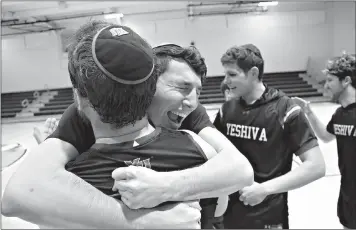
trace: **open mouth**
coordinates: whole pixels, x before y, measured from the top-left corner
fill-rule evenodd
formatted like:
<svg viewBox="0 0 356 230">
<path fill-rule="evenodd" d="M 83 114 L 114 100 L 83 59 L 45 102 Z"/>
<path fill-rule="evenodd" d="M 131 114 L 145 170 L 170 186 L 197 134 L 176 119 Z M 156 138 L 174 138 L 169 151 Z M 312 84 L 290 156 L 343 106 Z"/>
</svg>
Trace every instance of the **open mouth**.
<svg viewBox="0 0 356 230">
<path fill-rule="evenodd" d="M 169 111 L 168 113 L 167 111 L 167 115 L 169 119 L 173 122 L 177 124 L 180 124 L 182 121 L 186 116 L 187 115 L 176 112 L 173 112 Z"/>
</svg>

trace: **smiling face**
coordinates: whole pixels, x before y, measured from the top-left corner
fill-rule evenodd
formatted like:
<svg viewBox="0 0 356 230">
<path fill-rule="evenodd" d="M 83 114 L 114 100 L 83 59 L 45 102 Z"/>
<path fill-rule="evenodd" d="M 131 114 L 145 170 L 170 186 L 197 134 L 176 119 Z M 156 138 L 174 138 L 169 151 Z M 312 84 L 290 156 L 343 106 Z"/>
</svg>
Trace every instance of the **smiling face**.
<svg viewBox="0 0 356 230">
<path fill-rule="evenodd" d="M 327 74 L 326 81 L 324 87 L 331 96 L 333 101 L 338 101 L 340 96 L 343 92 L 345 88 L 345 80 L 341 80 L 336 76 L 331 74 Z"/>
<path fill-rule="evenodd" d="M 255 85 L 261 83 L 263 77 L 264 63 L 260 50 L 256 46 L 252 44 L 247 44 L 240 46 L 234 46 L 230 48 L 223 54 L 221 58 L 221 62 L 224 68 L 225 76 L 224 82 L 230 88 L 230 93 L 235 97 L 242 97 L 245 99 L 249 97 L 253 91 Z"/>
<path fill-rule="evenodd" d="M 181 125 L 184 118 L 188 116 L 191 112 L 197 108 L 198 100 L 202 86 L 201 79 L 185 61 L 178 61 L 173 59 L 169 62 L 167 70 L 163 74 L 158 77 L 156 92 L 148 111 L 149 116 L 154 125 L 157 126 L 174 129 L 178 129 Z"/>
<path fill-rule="evenodd" d="M 237 97 L 230 89 L 226 89 L 224 93 L 225 101 L 228 101 L 232 99 L 237 98 Z"/>
<path fill-rule="evenodd" d="M 349 89 L 355 89 L 356 85 L 356 59 L 354 55 L 346 54 L 348 53 L 343 53 L 340 57 L 329 60 L 326 66 L 325 70 L 322 71 L 326 74 L 326 80 L 324 86 L 326 90 L 332 97 L 333 101 L 342 101 L 344 97 L 349 93 Z"/>
<path fill-rule="evenodd" d="M 237 64 L 233 63 L 227 63 L 223 65 L 225 74 L 225 78 L 224 80 L 227 85 L 229 88 L 229 93 L 235 97 L 243 97 L 247 95 L 251 92 L 253 85 L 253 81 L 255 78 L 249 75 L 251 75 L 251 71 L 248 71 L 247 73 L 238 66 Z"/>
</svg>

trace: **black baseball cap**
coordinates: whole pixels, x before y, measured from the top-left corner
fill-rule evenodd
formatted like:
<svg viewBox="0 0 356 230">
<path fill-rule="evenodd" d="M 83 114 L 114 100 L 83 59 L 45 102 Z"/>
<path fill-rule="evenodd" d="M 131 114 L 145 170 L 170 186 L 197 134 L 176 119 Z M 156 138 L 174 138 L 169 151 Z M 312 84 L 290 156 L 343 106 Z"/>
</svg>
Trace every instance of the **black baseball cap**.
<svg viewBox="0 0 356 230">
<path fill-rule="evenodd" d="M 94 37 L 92 45 L 92 52 L 93 58 L 96 64 L 105 74 L 107 76 L 120 83 L 133 85 L 141 83 L 147 80 L 151 76 L 154 69 L 154 56 L 152 48 L 144 39 L 128 27 L 119 25 L 112 25 L 103 28 L 97 32 L 97 33 Z"/>
</svg>

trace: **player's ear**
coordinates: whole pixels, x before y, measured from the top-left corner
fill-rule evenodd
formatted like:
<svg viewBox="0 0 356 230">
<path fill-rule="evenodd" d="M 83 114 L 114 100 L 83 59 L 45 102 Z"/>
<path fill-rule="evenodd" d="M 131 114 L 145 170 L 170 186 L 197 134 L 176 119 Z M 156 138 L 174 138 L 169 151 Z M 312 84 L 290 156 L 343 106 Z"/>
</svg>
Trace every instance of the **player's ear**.
<svg viewBox="0 0 356 230">
<path fill-rule="evenodd" d="M 73 93 L 74 101 L 77 107 L 77 109 L 81 111 L 83 109 L 82 104 L 82 102 L 80 98 L 79 93 L 77 89 L 73 89 Z"/>
<path fill-rule="evenodd" d="M 346 76 L 342 82 L 343 86 L 346 87 L 347 85 L 351 85 L 352 84 L 352 80 L 350 76 Z"/>
<path fill-rule="evenodd" d="M 255 66 L 253 67 L 248 71 L 250 76 L 248 77 L 252 77 L 254 79 L 258 79 L 259 73 L 259 69 Z"/>
<path fill-rule="evenodd" d="M 90 107 L 89 104 L 89 103 L 88 99 L 81 96 L 80 95 L 78 90 L 77 89 L 73 89 L 73 91 L 74 101 L 79 111 L 83 111 L 87 108 Z"/>
</svg>

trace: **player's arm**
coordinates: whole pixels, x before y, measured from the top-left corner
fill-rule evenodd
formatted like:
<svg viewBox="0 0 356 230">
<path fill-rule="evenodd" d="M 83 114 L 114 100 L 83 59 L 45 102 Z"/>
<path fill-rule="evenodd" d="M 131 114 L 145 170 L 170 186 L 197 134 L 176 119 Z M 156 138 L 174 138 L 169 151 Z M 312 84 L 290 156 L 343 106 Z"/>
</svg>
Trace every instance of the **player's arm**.
<svg viewBox="0 0 356 230">
<path fill-rule="evenodd" d="M 216 129 L 212 127 L 207 127 L 199 132 L 199 136 L 193 133 L 190 134 L 194 139 L 207 154 L 211 151 L 215 151 L 219 153 L 201 166 L 180 171 L 171 172 L 169 176 L 173 178 L 174 183 L 175 190 L 172 194 L 172 200 L 186 200 L 207 198 L 214 197 L 218 197 L 224 195 L 228 195 L 239 190 L 240 189 L 253 183 L 253 171 L 252 167 L 246 158 L 234 147 L 230 141 L 226 138 Z"/>
<path fill-rule="evenodd" d="M 195 113 L 194 121 L 190 122 L 194 132 L 199 134 L 197 135 L 193 133 L 191 134 L 200 146 L 208 146 L 205 151 L 216 151 L 218 154 L 210 159 L 201 166 L 176 172 L 170 172 L 176 188 L 172 194 L 174 200 L 186 200 L 216 197 L 233 193 L 244 187 L 252 184 L 254 176 L 252 167 L 246 157 L 242 155 L 230 141 L 218 130 L 220 121 L 220 112 L 215 119 L 217 121 L 212 124 L 206 112 L 205 108 L 200 105 Z M 199 113 L 196 112 L 200 109 Z"/>
<path fill-rule="evenodd" d="M 332 133 L 328 132 L 328 130 L 324 124 L 318 118 L 310 107 L 310 103 L 300 98 L 296 97 L 293 98 L 293 101 L 300 105 L 303 110 L 308 117 L 309 120 L 312 127 L 318 138 L 322 140 L 323 142 L 327 143 L 335 139 L 335 137 Z"/>
<path fill-rule="evenodd" d="M 271 194 L 281 193 L 302 187 L 324 176 L 325 174 L 325 163 L 320 149 L 315 136 L 304 113 L 300 111 L 299 105 L 290 110 L 291 112 L 287 114 L 284 120 L 285 131 L 288 136 L 289 145 L 295 150 L 295 154 L 301 159 L 302 163 L 301 165 L 286 174 L 266 182 L 262 184 L 266 190 L 268 195 Z"/>
<path fill-rule="evenodd" d="M 224 215 L 222 214 L 224 214 L 226 210 L 228 205 L 229 197 L 227 196 L 221 196 L 223 197 L 219 197 L 218 202 L 214 215 L 214 217 L 220 217 Z"/>
<path fill-rule="evenodd" d="M 217 154 L 216 150 L 210 145 L 207 143 L 201 138 L 194 133 L 188 130 L 183 130 L 188 133 L 189 133 L 196 143 L 203 151 L 207 159 L 209 160 L 216 156 Z M 219 217 L 223 215 L 225 212 L 227 208 L 228 202 L 228 197 L 227 195 L 223 195 L 219 197 L 218 198 L 217 203 L 214 215 L 215 217 Z"/>
<path fill-rule="evenodd" d="M 303 163 L 295 169 L 282 176 L 276 178 L 266 182 L 262 184 L 267 192 L 267 195 L 281 193 L 296 189 L 304 186 L 316 180 L 325 176 L 325 165 L 320 148 L 316 146 L 299 155 L 299 157 Z"/>
<path fill-rule="evenodd" d="M 210 151 L 219 153 L 200 166 L 179 171 L 167 172 L 158 172 L 142 167 L 129 167 L 116 169 L 113 173 L 113 178 L 116 180 L 114 188 L 125 194 L 126 200 L 123 202 L 131 208 L 154 207 L 159 204 L 168 201 L 192 200 L 199 199 L 225 196 L 253 183 L 253 171 L 252 167 L 246 158 L 218 131 L 214 129 L 204 109 L 209 125 L 205 125 L 197 129 L 189 129 L 205 137 L 206 140 L 212 142 L 211 146 L 201 137 L 196 134 L 192 134 L 195 140 L 202 146 L 207 149 L 205 153 L 209 154 Z M 126 194 L 125 191 L 131 191 Z"/>
<path fill-rule="evenodd" d="M 69 161 L 75 158 L 78 154 L 78 150 L 84 150 L 90 146 L 94 138 L 86 137 L 87 134 L 92 132 L 90 123 L 86 123 L 78 116 L 76 108 L 72 104 L 64 113 L 55 132 L 51 134 L 49 139 L 32 149 L 27 155 L 23 163 L 10 179 L 5 191 L 2 202 L 2 213 L 7 216 L 16 216 L 39 225 L 50 226 L 56 226 L 60 228 L 69 226 L 74 228 L 84 226 L 100 228 L 107 227 L 114 228 L 122 226 L 130 227 L 125 220 L 123 222 L 120 218 L 127 214 L 137 212 L 125 208 L 124 211 L 117 201 L 105 195 L 95 188 L 73 174 L 66 171 L 65 166 Z M 138 224 L 148 224 L 155 219 L 156 211 L 150 215 L 145 215 L 140 218 Z M 177 213 L 166 211 L 158 214 L 160 214 L 169 220 Z M 190 207 L 178 206 L 178 210 L 184 208 Z"/>
<path fill-rule="evenodd" d="M 175 205 L 169 205 L 153 209 L 135 210 L 130 209 L 120 201 L 118 201 L 106 195 L 95 188 L 78 177 L 64 169 L 64 165 L 78 154 L 76 150 L 72 145 L 54 138 L 50 138 L 34 148 L 28 155 L 25 160 L 11 178 L 5 190 L 2 202 L 2 214 L 11 217 L 17 217 L 41 226 L 46 226 L 58 228 L 159 228 L 163 226 L 167 228 L 183 227 L 192 228 L 198 227 L 197 222 L 200 216 L 199 210 L 184 203 Z M 175 217 L 179 215 L 178 219 Z"/>
</svg>

